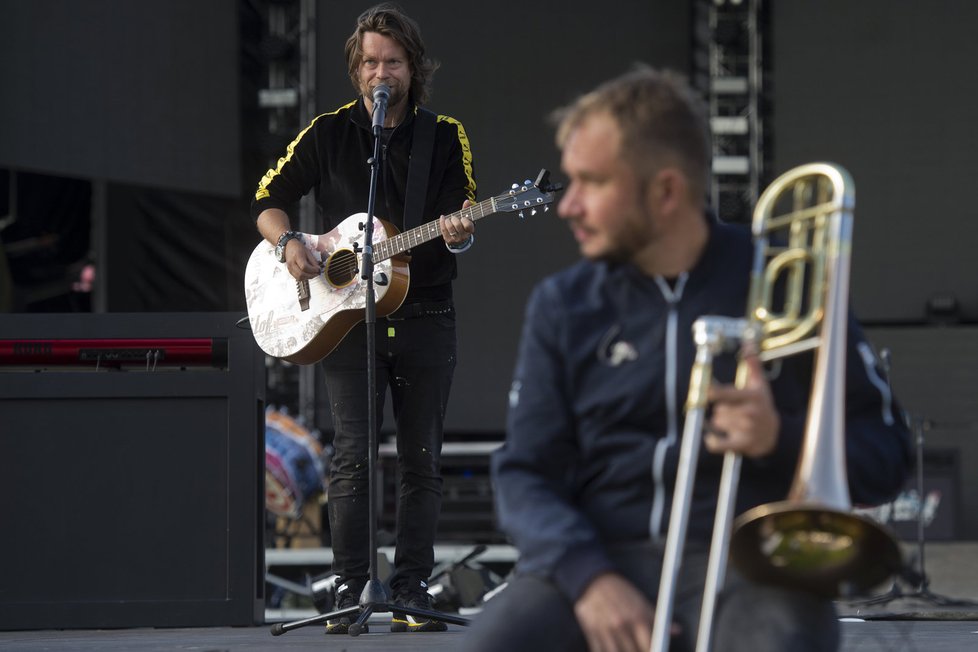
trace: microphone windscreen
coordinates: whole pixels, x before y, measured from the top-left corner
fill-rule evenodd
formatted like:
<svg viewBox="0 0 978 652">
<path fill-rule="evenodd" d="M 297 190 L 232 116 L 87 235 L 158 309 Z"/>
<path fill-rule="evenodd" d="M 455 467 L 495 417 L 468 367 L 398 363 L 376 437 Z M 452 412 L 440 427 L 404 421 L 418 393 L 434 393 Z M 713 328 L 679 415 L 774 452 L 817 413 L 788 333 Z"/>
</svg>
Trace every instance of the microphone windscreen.
<svg viewBox="0 0 978 652">
<path fill-rule="evenodd" d="M 373 95 L 373 99 L 375 103 L 381 102 L 385 102 L 389 99 L 390 93 L 389 87 L 385 84 L 380 84 L 374 88 Z"/>
</svg>

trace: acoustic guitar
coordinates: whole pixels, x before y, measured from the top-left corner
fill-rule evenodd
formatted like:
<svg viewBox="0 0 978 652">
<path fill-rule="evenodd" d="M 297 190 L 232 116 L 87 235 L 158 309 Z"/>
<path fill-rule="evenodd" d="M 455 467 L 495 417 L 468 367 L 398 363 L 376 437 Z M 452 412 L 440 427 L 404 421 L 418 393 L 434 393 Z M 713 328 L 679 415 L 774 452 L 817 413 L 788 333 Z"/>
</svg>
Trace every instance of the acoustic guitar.
<svg viewBox="0 0 978 652">
<path fill-rule="evenodd" d="M 248 314 L 253 334 L 260 348 L 268 355 L 299 364 L 313 364 L 328 355 L 355 325 L 365 318 L 367 283 L 361 274 L 366 213 L 357 213 L 346 218 L 337 227 L 325 234 L 303 234 L 302 241 L 319 259 L 323 271 L 313 279 L 297 281 L 276 258 L 273 245 L 264 240 L 254 249 L 246 266 L 244 287 Z M 410 278 L 408 265 L 401 254 L 418 245 L 442 236 L 438 219 L 401 233 L 391 223 L 375 217 L 373 235 L 373 284 L 377 317 L 389 315 L 401 305 L 408 291 Z M 452 213 L 450 217 L 465 217 L 474 221 L 498 213 L 535 213 L 537 208 L 548 209 L 558 188 L 550 184 L 548 170 L 541 170 L 536 181 L 513 185 L 509 191 Z"/>
</svg>

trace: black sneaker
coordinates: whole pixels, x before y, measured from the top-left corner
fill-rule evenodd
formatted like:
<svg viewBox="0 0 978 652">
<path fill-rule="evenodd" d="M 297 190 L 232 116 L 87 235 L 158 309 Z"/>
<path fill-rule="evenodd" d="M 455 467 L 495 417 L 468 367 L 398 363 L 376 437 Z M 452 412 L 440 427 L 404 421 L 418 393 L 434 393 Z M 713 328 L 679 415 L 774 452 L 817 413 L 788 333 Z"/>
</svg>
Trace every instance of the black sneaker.
<svg viewBox="0 0 978 652">
<path fill-rule="evenodd" d="M 440 621 L 392 610 L 391 632 L 442 632 L 447 630 L 447 625 Z M 433 612 L 432 599 L 427 590 L 427 583 L 420 581 L 401 587 L 395 593 L 394 604 Z"/>
<path fill-rule="evenodd" d="M 332 611 L 337 611 L 357 606 L 364 587 L 363 582 L 346 581 L 336 589 L 335 605 Z M 348 634 L 350 625 L 356 622 L 359 612 L 327 620 L 325 634 Z M 362 629 L 363 634 L 368 632 L 368 627 L 365 622 Z"/>
</svg>

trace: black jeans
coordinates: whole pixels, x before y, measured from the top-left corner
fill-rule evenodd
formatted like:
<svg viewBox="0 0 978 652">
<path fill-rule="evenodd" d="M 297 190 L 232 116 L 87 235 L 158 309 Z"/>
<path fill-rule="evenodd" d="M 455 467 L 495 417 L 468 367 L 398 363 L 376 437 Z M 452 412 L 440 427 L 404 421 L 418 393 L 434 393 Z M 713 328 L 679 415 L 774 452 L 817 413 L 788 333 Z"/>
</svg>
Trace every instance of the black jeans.
<svg viewBox="0 0 978 652">
<path fill-rule="evenodd" d="M 440 454 L 443 437 L 443 422 L 456 360 L 455 310 L 449 308 L 403 320 L 376 319 L 376 355 L 377 429 L 381 428 L 385 396 L 389 387 L 396 425 L 397 461 L 400 479 L 397 514 L 395 568 L 389 584 L 395 593 L 403 582 L 429 579 L 434 562 L 433 548 L 441 502 Z M 368 508 L 369 494 L 366 326 L 362 323 L 355 327 L 323 362 L 335 433 L 328 491 L 328 507 L 334 559 L 333 569 L 343 581 L 360 581 L 368 578 L 370 558 Z"/>
<path fill-rule="evenodd" d="M 713 650 L 720 652 L 826 652 L 837 650 L 840 636 L 836 612 L 831 601 L 792 591 L 750 584 L 728 568 L 728 580 L 718 602 L 717 620 L 713 628 Z M 568 598 L 546 579 L 528 575 L 518 575 L 503 591 L 489 601 L 467 632 L 460 649 L 470 652 L 538 652 L 542 650 L 560 650 L 564 652 L 587 652 L 587 643 Z M 707 550 L 688 550 L 683 562 L 674 608 L 674 620 L 680 624 L 682 633 L 671 641 L 670 651 L 688 652 L 694 649 L 707 562 Z M 610 553 L 619 571 L 628 578 L 655 604 L 662 553 L 648 544 L 616 548 Z"/>
</svg>

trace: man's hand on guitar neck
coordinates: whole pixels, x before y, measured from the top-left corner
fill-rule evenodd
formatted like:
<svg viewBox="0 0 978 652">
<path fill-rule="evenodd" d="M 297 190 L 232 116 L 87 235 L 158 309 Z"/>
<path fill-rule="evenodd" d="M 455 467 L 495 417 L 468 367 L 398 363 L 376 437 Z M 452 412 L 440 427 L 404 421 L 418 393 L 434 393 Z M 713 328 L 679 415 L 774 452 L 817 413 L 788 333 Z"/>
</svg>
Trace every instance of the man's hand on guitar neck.
<svg viewBox="0 0 978 652">
<path fill-rule="evenodd" d="M 474 221 L 469 217 L 464 215 L 464 209 L 472 205 L 471 201 L 465 200 L 462 206 L 462 210 L 447 216 L 440 216 L 440 230 L 446 245 L 452 248 L 457 248 L 469 239 L 474 232 L 475 228 Z"/>
</svg>

